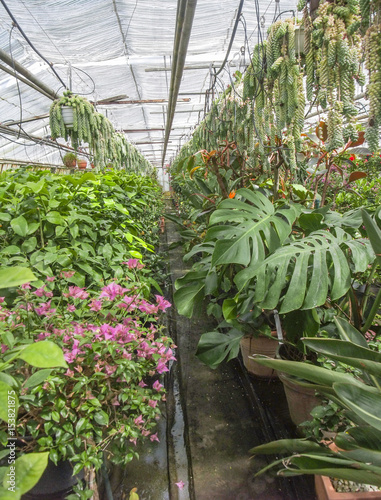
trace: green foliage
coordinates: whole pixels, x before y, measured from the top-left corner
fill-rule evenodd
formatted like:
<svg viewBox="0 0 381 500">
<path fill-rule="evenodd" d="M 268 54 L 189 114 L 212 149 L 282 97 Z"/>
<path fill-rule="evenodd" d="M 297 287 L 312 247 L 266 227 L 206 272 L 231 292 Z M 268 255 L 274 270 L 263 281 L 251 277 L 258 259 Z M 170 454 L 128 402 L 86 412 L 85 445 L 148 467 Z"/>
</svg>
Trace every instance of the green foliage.
<svg viewBox="0 0 381 500">
<path fill-rule="evenodd" d="M 120 263 L 132 257 L 149 256 L 158 241 L 161 204 L 160 188 L 155 180 L 123 172 L 100 174 L 89 173 L 64 176 L 43 172 L 30 172 L 25 169 L 14 172 L 4 173 L 0 178 L 0 215 L 1 219 L 0 240 L 0 264 L 30 267 L 38 277 L 51 276 L 64 270 L 73 269 L 77 271 L 76 284 L 83 286 L 116 276 L 121 276 L 122 270 Z"/>
</svg>

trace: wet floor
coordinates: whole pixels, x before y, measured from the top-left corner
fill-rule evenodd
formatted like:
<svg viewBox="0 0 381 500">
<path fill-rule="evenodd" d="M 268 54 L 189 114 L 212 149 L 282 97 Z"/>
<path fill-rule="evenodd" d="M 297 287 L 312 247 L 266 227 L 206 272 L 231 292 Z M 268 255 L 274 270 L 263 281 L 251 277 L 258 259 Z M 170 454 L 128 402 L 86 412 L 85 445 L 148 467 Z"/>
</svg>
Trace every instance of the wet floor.
<svg viewBox="0 0 381 500">
<path fill-rule="evenodd" d="M 167 328 L 178 346 L 177 355 L 178 361 L 173 365 L 168 381 L 167 403 L 159 431 L 160 444 L 147 443 L 141 451 L 141 460 L 132 462 L 118 477 L 113 478 L 114 500 L 126 500 L 132 487 L 136 487 L 141 500 L 315 500 L 312 476 L 286 479 L 275 477 L 269 473 L 255 479 L 254 473 L 267 463 L 265 457 L 250 458 L 249 451 L 252 447 L 270 440 L 294 436 L 295 431 L 289 419 L 284 392 L 279 380 L 258 380 L 247 375 L 239 360 L 225 364 L 214 370 L 203 365 L 194 355 L 200 334 L 213 326 L 207 316 L 192 320 L 179 316 L 173 306 Z M 173 282 L 185 272 L 181 248 L 169 251 L 169 268 Z M 168 245 L 178 237 L 173 223 L 167 222 L 166 244 Z M 175 483 L 185 484 L 181 490 Z"/>
</svg>

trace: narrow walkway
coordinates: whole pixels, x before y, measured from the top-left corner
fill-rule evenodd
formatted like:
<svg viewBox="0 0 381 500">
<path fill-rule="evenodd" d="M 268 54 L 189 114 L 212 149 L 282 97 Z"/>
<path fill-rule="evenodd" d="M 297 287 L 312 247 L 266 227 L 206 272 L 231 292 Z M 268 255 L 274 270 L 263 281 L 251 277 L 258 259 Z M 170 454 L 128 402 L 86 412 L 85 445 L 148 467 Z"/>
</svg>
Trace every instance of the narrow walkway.
<svg viewBox="0 0 381 500">
<path fill-rule="evenodd" d="M 200 334 L 213 327 L 210 319 L 204 314 L 199 319 L 191 320 L 178 315 L 173 306 L 170 315 L 168 328 L 177 345 L 177 362 L 173 365 L 168 382 L 167 417 L 162 422 L 159 435 L 161 443 L 143 449 L 140 461 L 135 461 L 128 466 L 126 474 L 115 500 L 122 500 L 132 487 L 136 487 L 141 500 L 314 500 L 315 496 L 312 478 L 276 478 L 269 474 L 254 479 L 254 472 L 267 463 L 265 456 L 251 460 L 249 454 L 250 448 L 273 439 L 288 437 L 292 431 L 285 408 L 285 398 L 279 381 L 255 381 L 246 374 L 239 361 L 221 365 L 218 369 L 212 370 L 201 363 L 194 355 Z M 169 252 L 169 263 L 172 283 L 186 271 L 182 258 L 182 249 L 179 247 Z M 167 221 L 166 232 L 166 244 L 169 245 L 178 238 L 175 225 Z M 175 483 L 184 482 L 184 489 L 179 489 Z"/>
</svg>

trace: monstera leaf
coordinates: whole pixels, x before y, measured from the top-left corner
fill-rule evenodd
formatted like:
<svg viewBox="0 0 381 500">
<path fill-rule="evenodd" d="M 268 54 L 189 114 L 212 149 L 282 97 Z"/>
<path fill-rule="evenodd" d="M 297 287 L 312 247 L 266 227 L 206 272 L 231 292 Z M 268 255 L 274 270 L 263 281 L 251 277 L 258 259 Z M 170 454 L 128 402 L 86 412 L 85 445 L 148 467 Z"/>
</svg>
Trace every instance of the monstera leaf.
<svg viewBox="0 0 381 500">
<path fill-rule="evenodd" d="M 243 289 L 248 282 L 255 284 L 254 302 L 264 309 L 274 309 L 280 306 L 280 313 L 285 313 L 299 309 L 310 309 L 324 304 L 328 296 L 335 300 L 343 296 L 349 288 L 351 283 L 351 270 L 349 264 L 353 266 L 352 271 L 357 272 L 365 271 L 366 267 L 375 257 L 368 240 L 363 239 L 353 240 L 351 236 L 338 227 L 334 233 L 323 230 L 315 231 L 305 238 L 288 243 L 277 249 L 265 259 L 254 263 L 237 274 L 235 281 L 239 289 Z"/>
<path fill-rule="evenodd" d="M 212 258 L 212 267 L 224 264 L 240 264 L 248 267 L 251 263 L 263 261 L 267 252 L 271 253 L 283 243 L 292 231 L 292 225 L 298 214 L 298 210 L 293 206 L 285 206 L 278 209 L 259 191 L 254 192 L 244 188 L 237 190 L 235 199 L 227 199 L 222 201 L 210 217 L 209 228 L 206 235 L 205 241 L 217 240 Z"/>
</svg>

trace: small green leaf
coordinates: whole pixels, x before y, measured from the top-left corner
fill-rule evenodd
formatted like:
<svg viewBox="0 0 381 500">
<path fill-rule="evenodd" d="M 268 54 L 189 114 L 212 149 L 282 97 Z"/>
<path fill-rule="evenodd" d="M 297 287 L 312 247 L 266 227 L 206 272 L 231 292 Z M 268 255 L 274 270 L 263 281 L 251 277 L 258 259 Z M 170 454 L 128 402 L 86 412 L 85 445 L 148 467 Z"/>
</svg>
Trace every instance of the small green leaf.
<svg viewBox="0 0 381 500">
<path fill-rule="evenodd" d="M 51 211 L 46 214 L 46 220 L 51 223 L 57 225 L 64 225 L 64 219 L 60 214 L 59 212 L 55 211 Z"/>
<path fill-rule="evenodd" d="M 43 369 L 37 371 L 30 376 L 25 383 L 24 386 L 29 388 L 34 387 L 40 384 L 45 381 L 52 371 L 51 369 Z"/>
<path fill-rule="evenodd" d="M 21 246 L 21 250 L 25 253 L 29 253 L 35 250 L 35 249 L 37 245 L 37 241 L 36 237 L 31 237 L 24 241 L 22 245 Z"/>
<path fill-rule="evenodd" d="M 100 425 L 105 425 L 107 426 L 109 422 L 109 416 L 102 410 L 95 413 L 94 416 L 95 421 Z"/>
<path fill-rule="evenodd" d="M 23 237 L 27 236 L 28 232 L 28 223 L 24 216 L 20 215 L 20 216 L 14 219 L 10 222 L 10 224 L 14 232 L 18 235 Z"/>
</svg>

